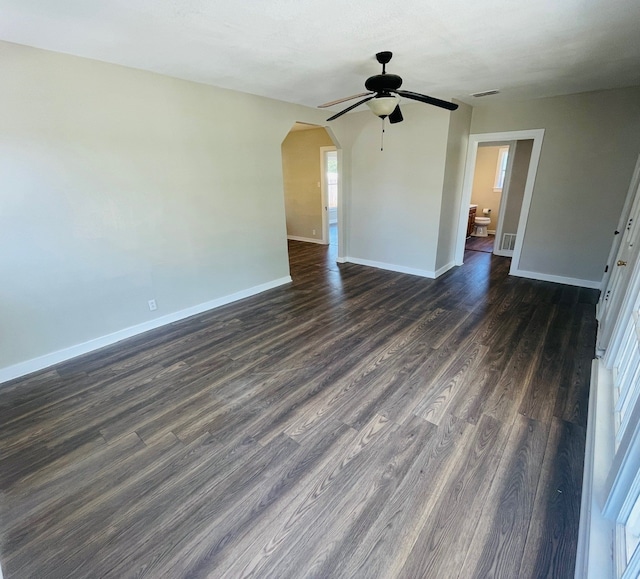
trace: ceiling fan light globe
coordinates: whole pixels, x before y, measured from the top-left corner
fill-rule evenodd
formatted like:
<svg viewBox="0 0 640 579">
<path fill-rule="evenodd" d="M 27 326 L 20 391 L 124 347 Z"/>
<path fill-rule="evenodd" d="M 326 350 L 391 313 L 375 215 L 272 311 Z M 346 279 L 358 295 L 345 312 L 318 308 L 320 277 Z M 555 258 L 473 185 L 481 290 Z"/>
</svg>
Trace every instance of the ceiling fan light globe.
<svg viewBox="0 0 640 579">
<path fill-rule="evenodd" d="M 399 97 L 394 95 L 388 96 L 376 97 L 366 103 L 375 115 L 382 118 L 389 116 L 394 110 L 399 103 Z"/>
</svg>

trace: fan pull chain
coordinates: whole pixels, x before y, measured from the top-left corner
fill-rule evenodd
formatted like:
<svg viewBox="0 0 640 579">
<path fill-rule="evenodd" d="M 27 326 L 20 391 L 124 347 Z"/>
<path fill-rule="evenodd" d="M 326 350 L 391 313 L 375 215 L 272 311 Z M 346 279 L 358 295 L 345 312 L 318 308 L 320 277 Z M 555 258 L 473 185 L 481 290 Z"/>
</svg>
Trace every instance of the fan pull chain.
<svg viewBox="0 0 640 579">
<path fill-rule="evenodd" d="M 384 136 L 385 130 L 384 125 L 385 117 L 383 117 L 381 118 L 382 122 L 381 141 L 381 151 L 383 151 L 384 141 Z"/>
</svg>

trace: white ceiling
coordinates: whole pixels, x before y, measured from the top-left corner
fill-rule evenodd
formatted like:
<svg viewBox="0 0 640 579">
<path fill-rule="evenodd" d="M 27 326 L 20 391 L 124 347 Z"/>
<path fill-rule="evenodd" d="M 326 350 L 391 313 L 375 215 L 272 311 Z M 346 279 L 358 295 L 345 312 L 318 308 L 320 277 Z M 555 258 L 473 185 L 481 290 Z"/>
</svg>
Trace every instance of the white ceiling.
<svg viewBox="0 0 640 579">
<path fill-rule="evenodd" d="M 373 55 L 385 49 L 395 52 L 387 71 L 402 75 L 405 89 L 476 104 L 492 100 L 533 98 L 602 89 L 640 85 L 640 0 L 627 0 L 347 0 L 0 0 L 0 39 L 129 66 L 309 106 L 363 91 L 364 79 L 381 71 Z M 502 94 L 473 100 L 470 93 L 499 88 Z"/>
</svg>

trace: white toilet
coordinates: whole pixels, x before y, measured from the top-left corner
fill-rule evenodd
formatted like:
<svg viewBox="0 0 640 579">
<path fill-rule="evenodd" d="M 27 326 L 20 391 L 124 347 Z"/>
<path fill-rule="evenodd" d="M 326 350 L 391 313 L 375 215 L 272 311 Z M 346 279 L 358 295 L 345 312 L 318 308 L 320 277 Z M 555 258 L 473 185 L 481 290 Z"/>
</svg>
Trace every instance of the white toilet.
<svg viewBox="0 0 640 579">
<path fill-rule="evenodd" d="M 491 221 L 491 217 L 475 217 L 475 227 L 474 236 L 479 237 L 488 237 L 488 227 Z"/>
</svg>

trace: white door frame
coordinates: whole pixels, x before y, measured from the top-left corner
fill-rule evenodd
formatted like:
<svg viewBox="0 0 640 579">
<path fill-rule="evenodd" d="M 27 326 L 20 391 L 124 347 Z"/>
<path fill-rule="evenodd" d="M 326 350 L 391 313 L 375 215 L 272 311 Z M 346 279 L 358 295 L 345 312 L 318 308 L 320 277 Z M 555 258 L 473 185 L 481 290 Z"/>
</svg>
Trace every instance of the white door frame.
<svg viewBox="0 0 640 579">
<path fill-rule="evenodd" d="M 320 148 L 321 183 L 321 192 L 322 214 L 322 243 L 326 245 L 329 244 L 329 230 L 328 207 L 328 194 L 327 173 L 326 152 L 333 151 L 337 151 L 337 147 L 333 146 L 324 146 Z M 338 197 L 340 193 L 338 189 Z"/>
<path fill-rule="evenodd" d="M 506 205 L 510 190 L 511 178 L 515 155 L 517 141 L 508 142 L 509 149 L 504 181 L 503 182 L 503 187 L 500 198 L 498 216 L 494 242 L 494 246 L 493 253 L 500 256 L 513 257 L 513 250 L 502 250 L 500 246 L 502 242 L 503 228 L 503 223 L 506 210 Z"/>
<path fill-rule="evenodd" d="M 496 141 L 503 141 L 534 140 L 533 145 L 518 226 L 515 246 L 510 269 L 510 274 L 520 275 L 519 265 L 532 197 L 541 151 L 544 134 L 544 129 L 525 130 L 494 133 L 473 134 L 469 135 L 460 211 L 460 215 L 455 255 L 454 259 L 455 265 L 463 265 L 466 234 L 468 219 L 468 209 L 471 199 L 478 145 L 480 143 Z"/>
</svg>

